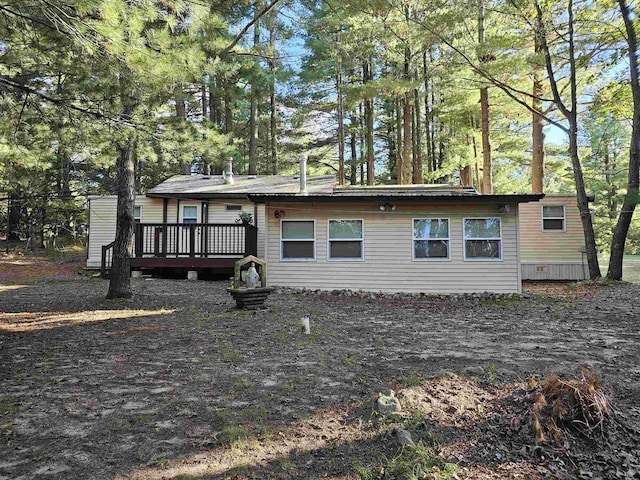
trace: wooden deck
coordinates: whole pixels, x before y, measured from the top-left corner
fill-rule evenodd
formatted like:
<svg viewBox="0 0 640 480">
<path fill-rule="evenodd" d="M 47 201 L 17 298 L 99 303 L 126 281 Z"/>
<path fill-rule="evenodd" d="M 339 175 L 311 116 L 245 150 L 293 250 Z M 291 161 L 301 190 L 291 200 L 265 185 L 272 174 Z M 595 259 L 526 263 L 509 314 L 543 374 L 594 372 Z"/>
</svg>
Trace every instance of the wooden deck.
<svg viewBox="0 0 640 480">
<path fill-rule="evenodd" d="M 135 228 L 134 245 L 131 254 L 131 265 L 132 269 L 232 269 L 236 261 L 248 255 L 257 255 L 257 228 L 251 225 L 235 224 L 211 224 L 181 223 L 168 224 L 156 223 L 138 223 Z M 102 247 L 101 275 L 107 276 L 112 263 L 113 243 Z"/>
</svg>

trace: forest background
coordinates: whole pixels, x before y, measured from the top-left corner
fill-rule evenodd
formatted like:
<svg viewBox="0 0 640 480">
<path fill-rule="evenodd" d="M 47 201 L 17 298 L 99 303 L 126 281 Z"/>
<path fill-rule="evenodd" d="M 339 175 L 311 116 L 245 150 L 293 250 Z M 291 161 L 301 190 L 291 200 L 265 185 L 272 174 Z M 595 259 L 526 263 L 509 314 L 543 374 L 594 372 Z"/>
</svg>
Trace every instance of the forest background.
<svg viewBox="0 0 640 480">
<path fill-rule="evenodd" d="M 579 206 L 594 210 L 595 246 L 604 252 L 621 243 L 612 237 L 623 213 L 629 215 L 629 230 L 621 237 L 626 253 L 640 254 L 640 222 L 632 215 L 637 203 L 640 94 L 637 76 L 636 14 L 624 1 L 461 0 L 457 1 L 335 0 L 223 0 L 11 0 L 0 5 L 0 206 L 1 230 L 9 239 L 30 238 L 41 244 L 62 237 L 83 237 L 87 195 L 114 194 L 123 189 L 117 173 L 129 169 L 138 194 L 176 173 L 220 174 L 230 156 L 237 174 L 294 174 L 301 155 L 308 155 L 311 174 L 333 174 L 344 184 L 448 183 L 470 185 L 484 193 L 576 193 Z M 596 198 L 587 206 L 581 194 Z"/>
</svg>

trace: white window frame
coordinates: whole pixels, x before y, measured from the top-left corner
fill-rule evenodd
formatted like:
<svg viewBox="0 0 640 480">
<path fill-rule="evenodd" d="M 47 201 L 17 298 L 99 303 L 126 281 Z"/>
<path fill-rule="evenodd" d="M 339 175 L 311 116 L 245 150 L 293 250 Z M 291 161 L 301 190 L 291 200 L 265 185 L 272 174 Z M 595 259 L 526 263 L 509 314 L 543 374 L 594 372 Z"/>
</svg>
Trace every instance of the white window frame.
<svg viewBox="0 0 640 480">
<path fill-rule="evenodd" d="M 502 218 L 498 216 L 484 216 L 480 217 L 467 217 L 463 218 L 462 228 L 463 246 L 463 251 L 464 261 L 481 262 L 486 261 L 490 262 L 503 261 L 504 257 L 503 232 L 502 227 Z M 467 220 L 488 220 L 490 219 L 498 219 L 500 226 L 500 234 L 499 238 L 487 237 L 478 237 L 466 238 L 465 225 Z M 466 240 L 498 240 L 499 242 L 500 255 L 498 258 L 484 257 L 467 257 Z"/>
<path fill-rule="evenodd" d="M 541 228 L 543 232 L 548 233 L 561 233 L 566 232 L 566 210 L 565 205 L 561 204 L 547 204 L 545 205 L 541 205 Z M 544 217 L 544 207 L 562 207 L 563 211 L 563 217 Z M 546 229 L 544 223 L 545 220 L 562 220 L 562 229 Z"/>
<path fill-rule="evenodd" d="M 199 209 L 197 204 L 182 204 L 181 207 L 181 222 L 179 223 L 186 224 L 198 224 L 199 222 L 200 209 Z M 185 222 L 185 218 L 184 214 L 185 212 L 185 208 L 191 208 L 191 207 L 195 208 L 196 211 L 195 222 Z M 190 219 L 194 217 L 186 217 Z"/>
<path fill-rule="evenodd" d="M 143 206 L 141 205 L 135 205 L 134 207 L 133 214 L 134 222 L 137 223 L 142 223 L 143 213 Z M 136 209 L 139 209 L 139 215 L 136 217 L 135 213 Z"/>
<path fill-rule="evenodd" d="M 334 262 L 347 261 L 345 262 L 364 261 L 364 219 L 358 219 L 335 218 L 327 220 L 327 260 Z M 362 229 L 361 239 L 349 238 L 336 238 L 334 239 L 330 238 L 330 223 L 333 221 L 361 221 Z M 349 241 L 353 242 L 360 241 L 361 245 L 361 257 L 331 257 L 331 242 L 340 242 L 342 241 L 346 242 Z"/>
<path fill-rule="evenodd" d="M 411 234 L 412 239 L 411 243 L 412 255 L 412 260 L 419 262 L 426 261 L 430 262 L 437 261 L 441 262 L 443 261 L 451 261 L 451 218 L 430 216 L 428 217 L 418 217 L 412 218 L 411 225 Z M 414 222 L 417 220 L 447 220 L 447 226 L 448 236 L 445 238 L 414 238 Z M 435 257 L 431 258 L 420 258 L 415 256 L 415 241 L 447 241 L 447 258 L 442 258 Z"/>
<path fill-rule="evenodd" d="M 228 212 L 239 212 L 243 211 L 243 206 L 240 204 L 225 204 L 225 211 Z M 229 208 L 232 207 L 234 208 Z"/>
<path fill-rule="evenodd" d="M 316 219 L 291 219 L 287 220 L 281 219 L 280 222 L 280 260 L 284 262 L 307 262 L 316 261 L 316 240 L 317 236 L 316 227 Z M 282 239 L 283 226 L 284 222 L 313 222 L 313 239 Z M 313 257 L 287 258 L 284 257 L 284 243 L 288 241 L 307 241 L 313 243 Z"/>
</svg>

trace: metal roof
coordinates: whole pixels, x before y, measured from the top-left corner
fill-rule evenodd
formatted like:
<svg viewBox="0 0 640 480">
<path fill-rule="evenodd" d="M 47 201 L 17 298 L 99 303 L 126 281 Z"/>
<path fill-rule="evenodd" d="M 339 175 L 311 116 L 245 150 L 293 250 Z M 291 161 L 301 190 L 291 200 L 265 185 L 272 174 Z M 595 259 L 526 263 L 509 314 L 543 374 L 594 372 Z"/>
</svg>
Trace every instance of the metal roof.
<svg viewBox="0 0 640 480">
<path fill-rule="evenodd" d="M 234 184 L 227 183 L 221 175 L 176 175 L 161 183 L 147 192 L 147 196 L 152 197 L 177 198 L 245 198 L 250 194 L 288 194 L 293 195 L 300 192 L 300 180 L 298 176 L 267 175 L 234 175 Z M 324 193 L 332 193 L 335 183 L 335 176 L 308 176 L 307 181 L 307 191 L 309 195 Z"/>
<path fill-rule="evenodd" d="M 504 195 L 481 195 L 474 188 L 448 185 L 386 185 L 364 186 L 336 186 L 335 176 L 307 176 L 307 194 L 300 194 L 300 176 L 264 175 L 234 175 L 234 184 L 226 183 L 224 177 L 219 175 L 176 175 L 148 191 L 147 196 L 163 198 L 198 199 L 219 199 L 246 198 L 258 203 L 271 202 L 355 202 L 359 203 L 381 201 L 433 203 L 522 203 L 541 200 L 544 194 Z"/>
</svg>

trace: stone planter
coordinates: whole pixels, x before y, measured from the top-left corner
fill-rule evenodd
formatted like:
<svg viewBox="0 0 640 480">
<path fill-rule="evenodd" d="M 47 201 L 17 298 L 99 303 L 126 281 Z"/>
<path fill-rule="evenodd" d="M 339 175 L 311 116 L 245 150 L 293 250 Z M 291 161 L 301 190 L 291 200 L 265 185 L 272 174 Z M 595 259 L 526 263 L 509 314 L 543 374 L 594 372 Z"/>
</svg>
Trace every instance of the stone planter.
<svg viewBox="0 0 640 480">
<path fill-rule="evenodd" d="M 236 302 L 236 308 L 241 309 L 257 309 L 262 307 L 269 294 L 274 290 L 270 287 L 244 288 L 228 287 L 227 290 Z"/>
</svg>

